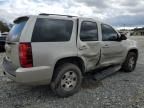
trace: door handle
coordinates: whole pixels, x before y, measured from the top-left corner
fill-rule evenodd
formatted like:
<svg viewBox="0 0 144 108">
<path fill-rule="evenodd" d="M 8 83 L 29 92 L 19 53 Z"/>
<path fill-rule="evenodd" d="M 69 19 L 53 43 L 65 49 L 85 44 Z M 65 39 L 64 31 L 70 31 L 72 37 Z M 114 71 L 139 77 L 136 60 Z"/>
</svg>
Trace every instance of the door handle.
<svg viewBox="0 0 144 108">
<path fill-rule="evenodd" d="M 84 45 L 82 46 L 78 49 L 83 50 L 87 49 L 87 46 Z"/>
<path fill-rule="evenodd" d="M 109 45 L 106 44 L 102 47 L 105 48 L 109 48 Z"/>
</svg>

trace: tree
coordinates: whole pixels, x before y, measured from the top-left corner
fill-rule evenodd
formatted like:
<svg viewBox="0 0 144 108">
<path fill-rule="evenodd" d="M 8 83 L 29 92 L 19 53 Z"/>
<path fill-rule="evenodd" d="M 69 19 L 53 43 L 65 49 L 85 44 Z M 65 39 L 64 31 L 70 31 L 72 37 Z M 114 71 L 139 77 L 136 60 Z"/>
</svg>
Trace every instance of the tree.
<svg viewBox="0 0 144 108">
<path fill-rule="evenodd" d="M 9 32 L 9 27 L 1 21 L 0 22 L 0 31 L 3 32 Z"/>
</svg>

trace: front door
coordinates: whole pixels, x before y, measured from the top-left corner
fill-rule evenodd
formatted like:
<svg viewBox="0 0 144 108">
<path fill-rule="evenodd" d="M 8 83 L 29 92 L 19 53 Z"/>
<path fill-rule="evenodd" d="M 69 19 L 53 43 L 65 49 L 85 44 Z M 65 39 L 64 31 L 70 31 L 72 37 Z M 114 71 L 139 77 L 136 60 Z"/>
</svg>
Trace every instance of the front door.
<svg viewBox="0 0 144 108">
<path fill-rule="evenodd" d="M 102 35 L 102 48 L 101 52 L 102 50 L 101 63 L 104 64 L 116 64 L 121 63 L 122 60 L 124 55 L 124 48 L 121 41 L 118 41 L 119 36 L 117 32 L 110 26 L 105 24 L 103 24 L 101 25 Z"/>
</svg>

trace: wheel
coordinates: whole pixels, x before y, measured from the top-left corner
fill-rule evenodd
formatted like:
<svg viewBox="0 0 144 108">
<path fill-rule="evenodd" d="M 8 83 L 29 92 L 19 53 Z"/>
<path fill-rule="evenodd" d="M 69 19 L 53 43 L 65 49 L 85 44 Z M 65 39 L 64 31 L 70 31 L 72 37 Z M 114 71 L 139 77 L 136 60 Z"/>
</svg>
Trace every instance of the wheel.
<svg viewBox="0 0 144 108">
<path fill-rule="evenodd" d="M 134 71 L 134 70 L 136 66 L 137 61 L 137 57 L 136 53 L 132 52 L 129 52 L 125 61 L 122 67 L 122 69 L 126 72 L 130 72 Z"/>
<path fill-rule="evenodd" d="M 81 85 L 82 77 L 80 69 L 75 65 L 70 63 L 65 63 L 67 64 L 64 64 L 60 66 L 57 67 L 54 73 L 54 76 L 51 84 L 51 88 L 56 94 L 57 95 L 60 97 L 66 97 L 70 96 L 79 91 Z"/>
</svg>

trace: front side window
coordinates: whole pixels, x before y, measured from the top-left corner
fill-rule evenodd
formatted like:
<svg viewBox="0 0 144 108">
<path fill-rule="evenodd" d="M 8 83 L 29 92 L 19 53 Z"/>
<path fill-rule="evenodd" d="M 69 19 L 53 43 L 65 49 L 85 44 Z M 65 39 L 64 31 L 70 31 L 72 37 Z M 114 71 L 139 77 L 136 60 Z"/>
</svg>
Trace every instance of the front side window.
<svg viewBox="0 0 144 108">
<path fill-rule="evenodd" d="M 111 26 L 104 24 L 101 25 L 102 31 L 102 37 L 103 41 L 116 41 L 118 39 L 118 35 L 116 31 L 111 27 Z"/>
<path fill-rule="evenodd" d="M 72 33 L 73 25 L 73 21 L 71 20 L 66 20 L 54 19 L 42 18 L 38 18 L 35 25 L 32 37 L 32 42 L 58 42 L 69 41 Z"/>
<path fill-rule="evenodd" d="M 80 39 L 83 41 L 98 41 L 98 31 L 97 24 L 95 22 L 85 21 L 83 22 L 82 22 L 81 26 L 80 35 Z"/>
</svg>

